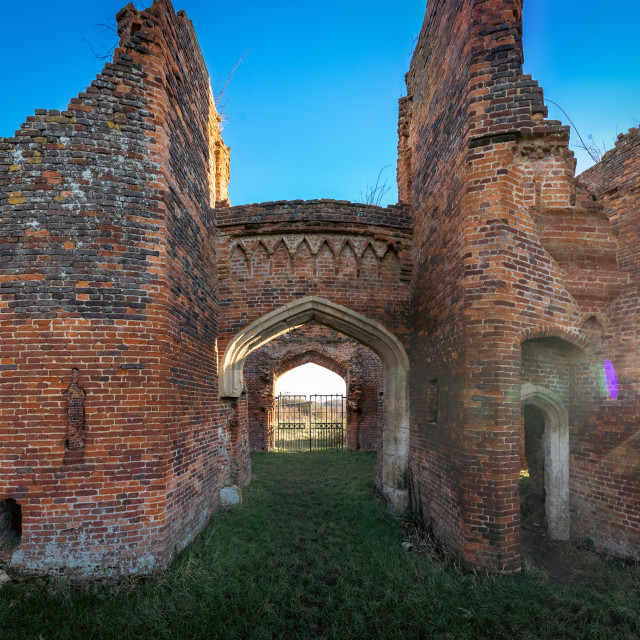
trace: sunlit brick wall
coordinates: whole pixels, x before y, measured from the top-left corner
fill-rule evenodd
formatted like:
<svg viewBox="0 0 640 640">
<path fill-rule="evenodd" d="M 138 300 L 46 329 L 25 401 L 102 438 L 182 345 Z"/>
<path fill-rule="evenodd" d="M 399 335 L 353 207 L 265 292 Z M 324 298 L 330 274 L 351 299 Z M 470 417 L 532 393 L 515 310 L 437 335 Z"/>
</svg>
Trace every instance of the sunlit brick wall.
<svg viewBox="0 0 640 640">
<path fill-rule="evenodd" d="M 165 564 L 175 548 L 191 538 L 217 504 L 219 450 L 223 408 L 217 399 L 215 359 L 216 315 L 216 276 L 213 243 L 214 146 L 221 143 L 207 74 L 190 22 L 163 0 L 141 13 L 129 7 L 117 15 L 121 45 L 97 79 L 62 112 L 38 110 L 13 137 L 0 140 L 1 315 L 2 365 L 0 443 L 0 498 L 14 497 L 22 507 L 22 540 L 12 559 L 26 568 L 147 572 Z M 69 390 L 74 369 L 78 369 L 77 385 L 84 393 L 72 419 L 83 435 L 69 452 Z M 183 138 L 187 129 L 197 140 Z"/>
</svg>

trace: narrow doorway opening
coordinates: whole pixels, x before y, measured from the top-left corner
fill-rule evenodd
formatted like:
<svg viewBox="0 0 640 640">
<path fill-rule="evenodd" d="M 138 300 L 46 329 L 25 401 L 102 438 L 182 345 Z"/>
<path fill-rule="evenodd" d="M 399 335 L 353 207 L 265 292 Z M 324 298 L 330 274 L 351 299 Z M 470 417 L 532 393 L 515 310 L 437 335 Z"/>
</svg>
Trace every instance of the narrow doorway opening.
<svg viewBox="0 0 640 640">
<path fill-rule="evenodd" d="M 521 392 L 523 421 L 521 439 L 524 443 L 524 456 L 529 477 L 525 495 L 520 501 L 526 511 L 523 523 L 531 522 L 546 528 L 546 533 L 552 540 L 569 540 L 570 534 L 569 446 L 569 418 L 568 413 L 561 399 L 548 389 L 528 383 L 524 383 Z"/>
<path fill-rule="evenodd" d="M 20 543 L 22 532 L 22 512 L 21 507 L 14 499 L 10 498 L 9 499 L 0 501 L 0 554 L 4 554 L 11 553 Z"/>
<path fill-rule="evenodd" d="M 541 411 L 532 404 L 523 405 L 522 420 L 523 420 L 521 438 L 523 449 L 521 453 L 520 489 L 520 506 L 522 526 L 526 528 L 546 528 L 546 518 L 545 503 L 546 499 L 545 482 L 545 449 L 544 445 L 545 419 Z"/>
</svg>

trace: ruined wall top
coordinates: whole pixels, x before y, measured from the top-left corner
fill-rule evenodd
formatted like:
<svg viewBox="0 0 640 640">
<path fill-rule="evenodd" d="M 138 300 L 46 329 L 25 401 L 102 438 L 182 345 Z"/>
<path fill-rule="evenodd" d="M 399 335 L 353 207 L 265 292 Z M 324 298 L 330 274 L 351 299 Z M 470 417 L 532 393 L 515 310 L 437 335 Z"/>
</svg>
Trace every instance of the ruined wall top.
<svg viewBox="0 0 640 640">
<path fill-rule="evenodd" d="M 211 87 L 209 75 L 193 25 L 183 10 L 175 12 L 170 0 L 155 0 L 151 6 L 143 10 L 138 10 L 130 3 L 116 14 L 120 39 L 119 48 L 115 50 L 114 59 L 128 56 L 133 64 L 142 65 L 152 72 L 152 68 L 144 58 L 149 55 L 161 62 L 158 79 L 162 93 L 157 106 L 167 111 L 167 121 L 164 128 L 167 135 L 173 134 L 174 140 L 169 140 L 170 145 L 176 146 L 177 129 L 187 129 L 181 142 L 190 146 L 204 154 L 206 166 L 201 169 L 192 165 L 193 150 L 189 153 L 181 152 L 191 157 L 178 159 L 179 149 L 172 147 L 171 152 L 176 161 L 172 165 L 172 172 L 177 179 L 183 181 L 185 191 L 191 185 L 204 182 L 203 177 L 208 180 L 210 190 L 209 199 L 211 208 L 218 203 L 228 204 L 229 160 L 229 150 L 222 140 L 220 126 L 221 118 L 217 111 Z"/>
<path fill-rule="evenodd" d="M 640 197 L 640 127 L 630 129 L 628 133 L 619 135 L 614 148 L 605 153 L 600 162 L 578 176 L 578 181 L 587 186 L 607 209 L 612 225 L 618 231 L 618 263 L 623 270 L 640 275 L 640 211 L 638 205 Z"/>
<path fill-rule="evenodd" d="M 417 99 L 429 96 L 434 116 L 430 120 L 446 120 L 453 115 L 460 125 L 466 120 L 468 127 L 466 132 L 470 138 L 494 138 L 500 135 L 517 133 L 523 135 L 554 131 L 568 139 L 568 128 L 555 121 L 542 122 L 548 111 L 543 102 L 543 91 L 531 77 L 523 74 L 522 17 L 522 0 L 433 0 L 428 3 L 424 21 L 407 77 L 408 96 Z M 439 100 L 444 93 L 459 93 L 464 102 L 464 110 L 456 112 L 458 104 Z"/>
<path fill-rule="evenodd" d="M 241 225 L 256 225 L 276 223 L 317 222 L 326 223 L 359 224 L 386 226 L 410 231 L 410 209 L 402 205 L 391 205 L 385 208 L 342 200 L 318 199 L 310 200 L 274 201 L 217 209 L 217 226 L 226 227 Z"/>
</svg>

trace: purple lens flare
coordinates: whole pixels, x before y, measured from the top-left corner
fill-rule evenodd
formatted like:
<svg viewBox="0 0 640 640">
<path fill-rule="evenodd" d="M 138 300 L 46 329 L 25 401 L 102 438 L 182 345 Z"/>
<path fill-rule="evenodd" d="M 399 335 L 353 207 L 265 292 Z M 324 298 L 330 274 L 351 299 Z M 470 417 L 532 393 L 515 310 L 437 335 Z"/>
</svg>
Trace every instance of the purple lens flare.
<svg viewBox="0 0 640 640">
<path fill-rule="evenodd" d="M 618 380 L 615 368 L 613 364 L 609 359 L 604 361 L 603 368 L 606 391 L 611 399 L 616 399 L 618 395 Z"/>
</svg>

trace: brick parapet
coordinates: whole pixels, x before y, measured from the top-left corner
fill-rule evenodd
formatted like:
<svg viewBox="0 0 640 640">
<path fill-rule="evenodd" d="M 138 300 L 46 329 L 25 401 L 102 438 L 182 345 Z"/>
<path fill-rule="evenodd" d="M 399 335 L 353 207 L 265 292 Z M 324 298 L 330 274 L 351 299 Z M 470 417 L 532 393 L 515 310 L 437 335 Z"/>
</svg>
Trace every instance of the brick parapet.
<svg viewBox="0 0 640 640">
<path fill-rule="evenodd" d="M 373 225 L 407 230 L 411 230 L 410 210 L 404 205 L 391 205 L 385 208 L 346 201 L 322 199 L 320 200 L 308 200 L 278 201 L 235 206 L 216 210 L 217 226 L 221 228 L 236 226 L 271 225 L 275 223 L 301 223 Z"/>
</svg>

